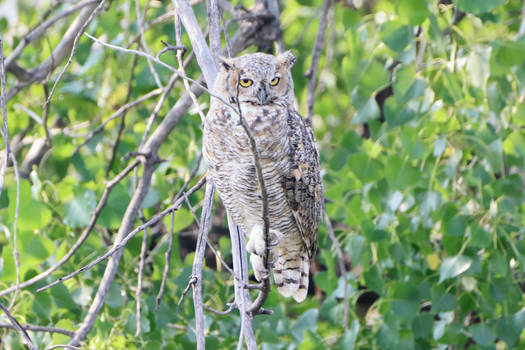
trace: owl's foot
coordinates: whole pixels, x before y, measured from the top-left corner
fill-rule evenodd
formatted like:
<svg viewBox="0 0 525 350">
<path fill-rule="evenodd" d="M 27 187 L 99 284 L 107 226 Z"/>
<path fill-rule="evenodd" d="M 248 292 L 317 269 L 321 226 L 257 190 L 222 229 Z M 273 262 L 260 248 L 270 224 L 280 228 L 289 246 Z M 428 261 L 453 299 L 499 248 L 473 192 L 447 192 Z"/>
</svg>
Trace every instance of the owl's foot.
<svg viewBox="0 0 525 350">
<path fill-rule="evenodd" d="M 248 242 L 246 246 L 247 251 L 253 254 L 255 254 L 261 257 L 265 255 L 266 245 L 264 237 L 264 229 L 262 225 L 258 225 L 253 227 L 249 235 Z M 279 231 L 271 229 L 269 231 L 269 237 L 268 250 L 275 246 L 280 242 L 282 235 Z"/>
<path fill-rule="evenodd" d="M 255 277 L 257 281 L 262 281 L 262 279 L 265 279 L 269 277 L 269 271 L 264 267 L 263 260 L 261 257 L 253 253 L 250 256 L 250 261 L 252 265 Z"/>
</svg>

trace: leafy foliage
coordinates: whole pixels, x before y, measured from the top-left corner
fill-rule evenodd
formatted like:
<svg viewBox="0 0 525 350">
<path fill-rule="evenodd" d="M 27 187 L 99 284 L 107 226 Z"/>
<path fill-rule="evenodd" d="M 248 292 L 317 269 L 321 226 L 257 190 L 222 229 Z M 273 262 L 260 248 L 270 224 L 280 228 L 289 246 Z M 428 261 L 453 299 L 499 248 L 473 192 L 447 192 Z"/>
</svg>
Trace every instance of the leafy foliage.
<svg viewBox="0 0 525 350">
<path fill-rule="evenodd" d="M 326 225 L 321 226 L 311 294 L 304 303 L 296 304 L 272 291 L 265 305 L 274 315 L 255 317 L 254 328 L 262 349 L 427 349 L 432 348 L 525 349 L 525 301 L 523 297 L 525 256 L 525 191 L 525 39 L 521 0 L 481 1 L 365 0 L 355 11 L 343 1 L 334 3 L 320 66 L 314 124 L 321 151 L 328 213 L 345 253 L 350 311 L 346 333 L 343 324 L 344 282 Z M 130 102 L 157 88 L 146 61 L 99 46 L 82 36 L 74 59 L 51 101 L 49 119 L 53 145 L 39 165 L 27 170 L 29 176 L 21 180 L 18 237 L 22 281 L 30 279 L 64 256 L 87 224 L 108 181 L 129 163 L 121 157 L 137 149 L 157 101 L 155 97 L 132 109 L 74 153 L 87 134 L 125 103 L 131 78 Z M 136 324 L 135 294 L 141 235 L 131 240 L 124 251 L 120 269 L 101 314 L 87 340 L 87 349 L 183 349 L 195 347 L 194 318 L 190 295 L 177 306 L 192 269 L 195 226 L 190 209 L 180 209 L 174 217 L 174 249 L 165 295 L 157 311 L 154 298 L 160 286 L 171 218 L 165 217 L 163 226 L 151 234 L 145 274 L 140 336 L 135 338 Z M 41 294 L 35 289 L 78 268 L 107 250 L 129 201 L 134 184 L 132 175 L 114 187 L 92 233 L 71 260 L 44 281 L 22 290 L 11 312 L 22 322 L 75 330 L 86 314 L 105 268 L 103 264 Z M 146 219 L 167 206 L 195 167 L 200 152 L 201 120 L 193 108 L 181 120 L 159 152 L 164 162 L 157 167 L 143 209 Z M 293 71 L 297 99 L 302 113 L 306 110 L 307 71 L 316 34 L 321 1 L 284 1 L 281 16 L 285 46 L 299 56 Z M 29 117 L 21 106 L 43 115 L 44 88 L 33 84 L 7 103 L 10 136 L 27 135 L 16 156 L 21 164 L 34 140 L 45 137 L 44 128 Z M 6 289 L 16 281 L 12 234 L 17 191 L 14 173 L 9 170 L 0 202 L 0 289 Z M 138 34 L 133 4 L 115 2 L 89 26 L 87 32 L 124 47 Z M 233 296 L 233 278 L 209 255 L 204 273 L 204 302 L 217 309 L 226 309 Z M 239 332 L 238 311 L 224 316 L 206 314 L 208 348 L 235 348 Z M 18 24 L 1 22 L 7 57 L 29 29 L 39 22 L 46 9 L 21 0 Z M 60 40 L 72 19 L 65 19 L 50 27 L 45 40 L 37 40 L 26 48 L 17 63 L 28 68 L 44 60 Z M 145 40 L 152 53 L 163 49 L 160 39 L 174 43 L 172 18 L 147 30 Z M 231 255 L 224 222 L 217 220 L 212 238 L 228 262 Z M 66 335 L 29 332 L 38 347 L 69 341 Z M 154 129 L 185 89 L 178 82 L 154 122 Z M 1 329 L 0 344 L 8 349 L 23 347 L 17 333 Z M 167 12 L 171 2 L 153 2 L 145 17 L 153 19 Z M 207 22 L 205 3 L 194 6 L 200 21 Z M 113 162 L 107 169 L 122 121 L 124 126 Z M 194 61 L 185 69 L 190 77 L 199 76 L 199 66 Z M 168 83 L 170 72 L 155 66 L 164 86 Z M 188 199 L 196 207 L 204 195 L 197 192 Z M 161 59 L 176 67 L 174 55 L 166 52 Z M 208 95 L 198 99 L 205 109 L 209 103 Z M 8 74 L 8 87 L 14 83 L 15 76 Z M 7 305 L 10 296 L 3 296 L 0 301 Z M 231 23 L 231 35 L 238 23 Z"/>
</svg>

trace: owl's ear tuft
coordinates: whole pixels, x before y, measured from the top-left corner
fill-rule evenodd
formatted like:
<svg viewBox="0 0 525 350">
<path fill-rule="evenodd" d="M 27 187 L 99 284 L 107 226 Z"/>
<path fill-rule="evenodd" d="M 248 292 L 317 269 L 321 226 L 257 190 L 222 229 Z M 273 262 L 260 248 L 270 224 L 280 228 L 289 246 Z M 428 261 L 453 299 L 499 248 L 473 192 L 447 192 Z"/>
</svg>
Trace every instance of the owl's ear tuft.
<svg viewBox="0 0 525 350">
<path fill-rule="evenodd" d="M 296 61 L 296 58 L 290 49 L 287 51 L 277 56 L 277 58 L 280 67 L 289 68 L 291 68 Z"/>
<path fill-rule="evenodd" d="M 227 70 L 227 71 L 233 68 L 233 63 L 232 59 L 223 57 L 224 56 L 219 56 L 217 57 L 223 68 Z"/>
</svg>

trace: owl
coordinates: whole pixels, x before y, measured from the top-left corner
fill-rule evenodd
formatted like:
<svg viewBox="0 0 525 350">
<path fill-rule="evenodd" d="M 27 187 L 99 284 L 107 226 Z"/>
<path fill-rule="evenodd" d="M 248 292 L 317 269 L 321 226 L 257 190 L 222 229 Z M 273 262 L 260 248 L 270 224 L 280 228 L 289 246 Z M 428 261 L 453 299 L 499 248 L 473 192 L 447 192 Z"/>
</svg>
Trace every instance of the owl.
<svg viewBox="0 0 525 350">
<path fill-rule="evenodd" d="M 296 60 L 290 51 L 277 56 L 261 53 L 249 54 L 231 59 L 223 59 L 213 91 L 229 104 L 213 97 L 203 128 L 203 153 L 208 166 L 208 171 L 221 199 L 234 222 L 243 229 L 248 239 L 246 246 L 255 276 L 259 281 L 270 273 L 264 269 L 263 257 L 267 248 L 277 290 L 284 296 L 293 298 L 299 303 L 305 299 L 308 290 L 310 262 L 316 250 L 318 226 L 323 208 L 323 189 L 321 180 L 319 152 L 310 122 L 302 118 L 294 108 L 293 82 L 290 69 Z M 249 138 L 240 123 L 239 114 L 234 110 L 239 108 L 246 121 L 257 145 L 268 201 L 269 223 L 271 246 L 265 246 L 262 212 L 262 198 Z"/>
</svg>

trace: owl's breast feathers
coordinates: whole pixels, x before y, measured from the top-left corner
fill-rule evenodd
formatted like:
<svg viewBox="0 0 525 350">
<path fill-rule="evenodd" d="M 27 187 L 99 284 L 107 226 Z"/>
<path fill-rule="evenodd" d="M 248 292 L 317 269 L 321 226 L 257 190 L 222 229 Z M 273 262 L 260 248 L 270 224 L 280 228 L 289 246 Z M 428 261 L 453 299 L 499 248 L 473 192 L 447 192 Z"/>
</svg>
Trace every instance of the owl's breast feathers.
<svg viewBox="0 0 525 350">
<path fill-rule="evenodd" d="M 240 107 L 257 145 L 269 200 L 270 226 L 285 232 L 299 231 L 305 248 L 310 258 L 315 254 L 317 242 L 317 231 L 323 205 L 323 191 L 320 173 L 319 154 L 311 126 L 294 110 L 282 105 L 258 106 L 247 105 Z M 205 122 L 203 141 L 204 154 L 208 164 L 210 173 L 223 202 L 237 223 L 245 230 L 249 230 L 252 223 L 261 222 L 262 203 L 252 154 L 248 138 L 239 121 L 239 116 L 228 107 L 219 105 L 211 109 Z"/>
</svg>

